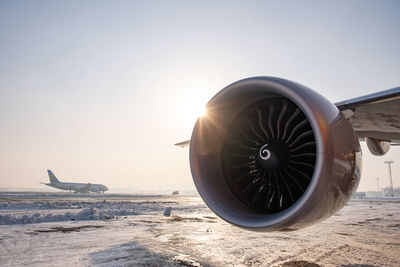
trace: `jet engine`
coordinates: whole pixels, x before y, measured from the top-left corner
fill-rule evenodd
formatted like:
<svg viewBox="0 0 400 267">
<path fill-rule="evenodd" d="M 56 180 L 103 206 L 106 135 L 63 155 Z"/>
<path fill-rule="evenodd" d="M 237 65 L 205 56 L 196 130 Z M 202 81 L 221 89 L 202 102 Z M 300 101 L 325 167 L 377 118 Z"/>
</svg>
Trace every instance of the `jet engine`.
<svg viewBox="0 0 400 267">
<path fill-rule="evenodd" d="M 350 124 L 337 107 L 315 91 L 292 81 L 274 77 L 255 77 L 238 81 L 228 86 L 215 95 L 206 106 L 207 114 L 197 120 L 190 142 L 190 164 L 194 182 L 201 196 L 210 209 L 223 219 L 237 226 L 256 231 L 295 230 L 312 224 L 329 217 L 345 205 L 358 186 L 362 161 L 360 144 Z"/>
</svg>

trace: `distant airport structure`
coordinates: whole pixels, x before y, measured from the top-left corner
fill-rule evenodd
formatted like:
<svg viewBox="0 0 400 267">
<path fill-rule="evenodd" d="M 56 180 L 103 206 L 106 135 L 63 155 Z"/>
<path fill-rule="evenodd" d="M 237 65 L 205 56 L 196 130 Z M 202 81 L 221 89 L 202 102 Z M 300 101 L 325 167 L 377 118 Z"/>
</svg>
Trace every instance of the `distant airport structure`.
<svg viewBox="0 0 400 267">
<path fill-rule="evenodd" d="M 51 170 L 47 170 L 49 177 L 50 183 L 41 183 L 48 186 L 63 190 L 73 191 L 75 193 L 86 193 L 90 192 L 103 193 L 109 189 L 106 186 L 101 184 L 81 183 L 60 182 Z"/>
</svg>

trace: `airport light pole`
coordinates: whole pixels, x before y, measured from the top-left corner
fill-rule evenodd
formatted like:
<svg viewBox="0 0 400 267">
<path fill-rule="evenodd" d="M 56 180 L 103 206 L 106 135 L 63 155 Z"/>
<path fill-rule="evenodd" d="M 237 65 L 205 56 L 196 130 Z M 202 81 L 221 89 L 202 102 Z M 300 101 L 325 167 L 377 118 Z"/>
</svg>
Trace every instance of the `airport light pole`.
<svg viewBox="0 0 400 267">
<path fill-rule="evenodd" d="M 384 161 L 384 163 L 388 164 L 389 173 L 390 189 L 390 196 L 393 197 L 393 184 L 392 179 L 391 164 L 392 164 L 395 162 L 391 160 L 389 161 Z"/>
</svg>

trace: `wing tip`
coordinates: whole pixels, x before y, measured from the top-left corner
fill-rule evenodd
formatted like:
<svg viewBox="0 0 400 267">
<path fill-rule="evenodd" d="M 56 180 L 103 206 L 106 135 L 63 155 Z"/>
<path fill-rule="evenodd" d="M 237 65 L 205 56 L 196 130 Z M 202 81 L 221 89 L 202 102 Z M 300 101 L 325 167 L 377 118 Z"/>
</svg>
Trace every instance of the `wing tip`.
<svg viewBox="0 0 400 267">
<path fill-rule="evenodd" d="M 182 147 L 182 148 L 190 145 L 190 140 L 187 140 L 182 142 L 176 143 L 173 145 L 178 146 Z"/>
</svg>

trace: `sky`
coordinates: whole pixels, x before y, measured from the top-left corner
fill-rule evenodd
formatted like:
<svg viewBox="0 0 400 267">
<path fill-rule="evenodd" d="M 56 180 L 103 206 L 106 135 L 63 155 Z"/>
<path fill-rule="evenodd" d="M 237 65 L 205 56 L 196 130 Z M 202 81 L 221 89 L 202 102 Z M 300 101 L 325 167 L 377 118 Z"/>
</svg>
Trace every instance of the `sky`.
<svg viewBox="0 0 400 267">
<path fill-rule="evenodd" d="M 151 190 L 194 189 L 189 166 L 188 150 L 172 146 L 177 142 L 189 139 L 198 113 L 211 97 L 230 83 L 250 76 L 275 76 L 293 80 L 312 88 L 333 102 L 355 97 L 400 85 L 400 32 L 400 1 L 118 1 L 13 1 L 1 0 L 0 5 L 0 188 L 46 188 L 38 182 L 48 182 L 46 169 L 51 169 L 61 181 L 102 183 L 113 189 Z M 392 169 L 395 186 L 400 186 L 400 147 L 395 147 L 384 157 L 373 157 L 363 144 L 364 163 L 363 176 L 358 190 L 377 190 L 376 176 L 380 178 L 380 188 L 389 185 L 387 166 L 382 162 L 389 159 L 396 161 Z"/>
</svg>

